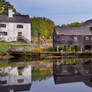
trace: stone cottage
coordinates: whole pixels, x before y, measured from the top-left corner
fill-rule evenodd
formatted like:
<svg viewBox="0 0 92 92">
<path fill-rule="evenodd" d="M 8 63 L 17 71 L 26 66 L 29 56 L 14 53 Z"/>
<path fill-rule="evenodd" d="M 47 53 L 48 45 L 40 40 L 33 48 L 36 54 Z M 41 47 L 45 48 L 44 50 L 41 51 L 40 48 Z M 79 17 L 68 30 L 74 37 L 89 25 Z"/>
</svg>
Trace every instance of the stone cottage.
<svg viewBox="0 0 92 92">
<path fill-rule="evenodd" d="M 12 9 L 9 9 L 8 11 L 8 15 L 0 14 L 0 40 L 9 41 L 9 42 L 12 41 L 19 41 L 30 42 L 31 40 L 31 28 L 30 19 L 28 15 L 15 15 Z"/>
<path fill-rule="evenodd" d="M 58 47 L 63 45 L 64 46 L 68 45 L 66 46 L 72 46 L 72 45 L 76 46 L 80 46 L 82 51 L 82 49 L 92 49 L 92 20 L 87 20 L 89 21 L 84 22 L 82 26 L 80 27 L 64 27 L 56 26 L 53 33 L 53 46 L 57 46 Z"/>
</svg>

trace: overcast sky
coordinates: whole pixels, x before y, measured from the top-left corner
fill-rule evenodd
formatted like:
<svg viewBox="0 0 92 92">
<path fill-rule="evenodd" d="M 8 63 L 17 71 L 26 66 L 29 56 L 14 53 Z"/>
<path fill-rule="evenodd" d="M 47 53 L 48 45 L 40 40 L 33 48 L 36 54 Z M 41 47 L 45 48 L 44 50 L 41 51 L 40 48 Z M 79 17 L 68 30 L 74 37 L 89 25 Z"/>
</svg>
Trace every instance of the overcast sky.
<svg viewBox="0 0 92 92">
<path fill-rule="evenodd" d="M 92 19 L 92 0 L 7 0 L 5 1 L 10 1 L 11 4 L 14 5 L 14 6 L 18 12 L 22 13 L 23 14 L 28 14 L 32 17 L 36 16 L 39 17 L 46 17 L 52 19 L 55 23 L 57 25 L 66 24 L 78 21 L 79 22 L 85 21 L 91 19 Z"/>
</svg>

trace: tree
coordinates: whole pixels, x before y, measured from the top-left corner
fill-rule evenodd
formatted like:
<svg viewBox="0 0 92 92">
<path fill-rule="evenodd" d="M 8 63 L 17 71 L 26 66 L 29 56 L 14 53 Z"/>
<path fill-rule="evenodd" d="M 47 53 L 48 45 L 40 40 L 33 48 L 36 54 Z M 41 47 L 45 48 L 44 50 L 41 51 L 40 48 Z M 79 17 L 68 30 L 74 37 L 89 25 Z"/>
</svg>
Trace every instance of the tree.
<svg viewBox="0 0 92 92">
<path fill-rule="evenodd" d="M 14 7 L 12 6 L 14 5 L 12 5 L 8 2 L 4 0 L 0 0 L 0 13 L 7 14 L 8 14 L 8 8 L 14 9 L 13 10 L 15 14 L 21 14 L 19 13 L 18 13 Z"/>
<path fill-rule="evenodd" d="M 0 13 L 2 13 L 2 6 L 0 4 Z"/>
<path fill-rule="evenodd" d="M 82 26 L 83 23 L 75 22 L 74 23 L 68 24 L 64 25 L 66 24 L 62 24 L 62 27 L 78 27 Z"/>
<path fill-rule="evenodd" d="M 44 17 L 33 17 L 32 19 L 31 17 L 32 31 L 32 37 L 34 38 L 38 38 L 39 35 L 38 35 L 40 32 L 40 37 L 48 39 L 52 38 L 53 30 L 54 30 L 54 26 L 55 26 L 53 21 Z"/>
</svg>

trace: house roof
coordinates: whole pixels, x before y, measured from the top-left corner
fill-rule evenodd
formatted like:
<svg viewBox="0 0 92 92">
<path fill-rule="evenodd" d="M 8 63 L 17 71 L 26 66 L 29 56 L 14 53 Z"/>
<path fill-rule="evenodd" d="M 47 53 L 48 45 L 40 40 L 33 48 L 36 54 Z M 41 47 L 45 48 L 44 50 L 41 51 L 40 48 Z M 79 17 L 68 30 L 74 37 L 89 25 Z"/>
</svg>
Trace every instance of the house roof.
<svg viewBox="0 0 92 92">
<path fill-rule="evenodd" d="M 90 20 L 86 21 L 81 27 L 64 27 L 56 26 L 55 29 L 57 35 L 62 35 L 60 34 L 67 35 L 92 35 L 92 33 L 89 27 L 91 27 L 92 23 L 92 20 Z"/>
<path fill-rule="evenodd" d="M 92 19 L 90 20 L 88 20 L 82 24 L 85 25 L 92 24 Z"/>
<path fill-rule="evenodd" d="M 0 22 L 7 22 L 20 23 L 30 23 L 30 19 L 28 15 L 13 15 L 13 18 L 9 18 L 8 15 L 0 14 Z"/>
</svg>

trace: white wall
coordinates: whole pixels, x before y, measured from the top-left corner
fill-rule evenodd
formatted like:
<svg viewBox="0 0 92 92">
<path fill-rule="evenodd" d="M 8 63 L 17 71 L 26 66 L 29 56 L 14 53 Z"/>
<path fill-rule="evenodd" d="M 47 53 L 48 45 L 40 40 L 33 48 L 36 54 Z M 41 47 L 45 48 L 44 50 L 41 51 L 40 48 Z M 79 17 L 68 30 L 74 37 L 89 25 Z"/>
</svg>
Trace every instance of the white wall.
<svg viewBox="0 0 92 92">
<path fill-rule="evenodd" d="M 8 73 L 8 75 L 4 77 L 0 77 L 0 80 L 3 81 L 7 80 L 7 84 L 3 84 L 6 85 L 11 85 L 9 86 L 13 85 L 17 85 L 26 84 L 24 85 L 29 84 L 31 84 L 31 79 L 32 73 L 31 75 L 32 70 L 31 72 L 31 66 L 27 66 L 25 67 L 24 68 L 22 74 L 23 75 L 18 75 L 18 68 L 16 67 L 12 68 L 14 67 L 7 67 L 2 69 L 3 74 L 4 73 Z M 20 83 L 18 83 L 18 79 L 24 79 L 24 82 Z M 4 71 L 3 72 L 3 70 L 4 70 Z"/>
<path fill-rule="evenodd" d="M 4 31 L 8 33 L 8 35 L 7 36 L 3 36 L 3 37 L 5 40 L 6 41 L 17 41 L 18 32 L 22 32 L 23 36 L 30 41 L 31 41 L 31 24 L 29 23 L 9 23 L 1 22 L 0 24 L 6 24 L 6 28 L 0 28 L 0 31 Z M 17 28 L 17 25 L 23 25 L 23 28 Z"/>
<path fill-rule="evenodd" d="M 8 23 L 2 22 L 0 24 L 6 24 L 7 25 L 6 28 L 0 27 L 0 32 L 8 32 L 9 27 Z M 7 41 L 8 37 L 9 36 L 4 36 L 0 35 L 0 39 L 1 38 Z"/>
<path fill-rule="evenodd" d="M 17 67 L 13 68 L 9 73 L 8 80 L 8 85 L 14 85 L 27 84 L 31 84 L 31 66 L 28 66 L 24 68 L 23 71 L 22 75 L 18 75 L 18 71 Z M 24 79 L 24 82 L 20 83 L 19 84 L 17 80 L 19 79 Z"/>
</svg>

